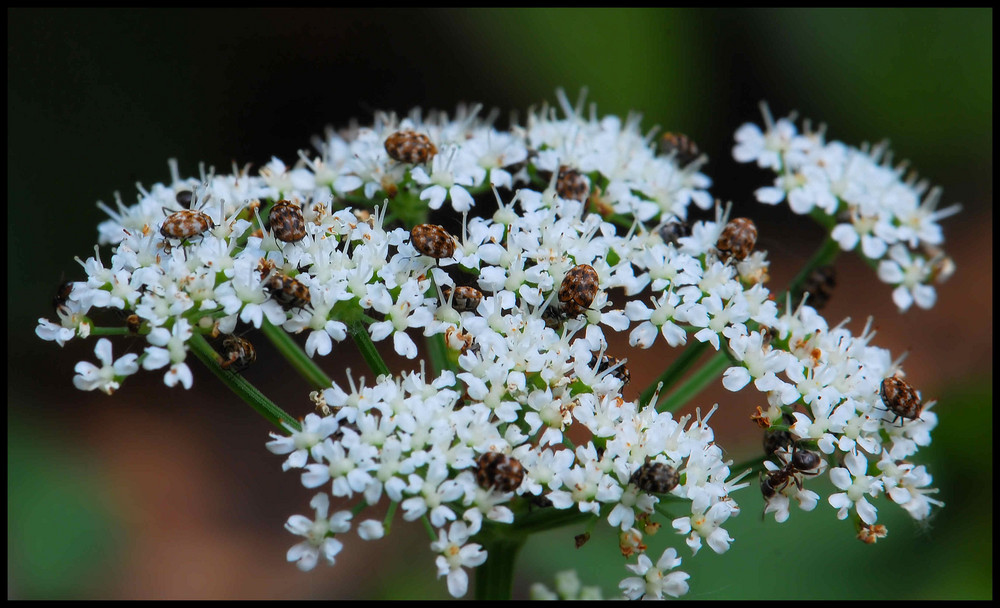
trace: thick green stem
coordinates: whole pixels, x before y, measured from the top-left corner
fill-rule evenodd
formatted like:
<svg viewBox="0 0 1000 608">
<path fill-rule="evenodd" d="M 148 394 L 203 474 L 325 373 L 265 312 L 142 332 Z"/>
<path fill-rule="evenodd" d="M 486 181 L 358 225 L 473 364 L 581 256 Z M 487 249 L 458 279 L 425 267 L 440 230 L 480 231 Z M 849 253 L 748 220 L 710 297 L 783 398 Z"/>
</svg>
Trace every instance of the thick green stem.
<svg viewBox="0 0 1000 608">
<path fill-rule="evenodd" d="M 515 561 L 518 553 L 531 534 L 567 526 L 583 524 L 599 518 L 592 513 L 584 513 L 575 509 L 559 510 L 552 508 L 541 508 L 518 515 L 514 523 L 510 525 L 484 523 L 483 528 L 474 538 L 487 551 L 489 556 L 486 562 L 476 569 L 476 584 L 475 595 L 477 599 L 511 599 Z"/>
<path fill-rule="evenodd" d="M 673 363 L 640 394 L 639 404 L 646 404 L 650 402 L 659 384 L 663 383 L 661 395 L 669 391 L 670 387 L 683 376 L 698 359 L 709 344 L 701 342 L 689 343 L 687 347 Z"/>
<path fill-rule="evenodd" d="M 510 526 L 501 526 L 485 523 L 481 532 L 475 538 L 481 544 L 488 554 L 487 561 L 475 569 L 475 597 L 479 600 L 509 600 L 512 596 L 514 571 L 517 555 L 527 539 L 527 535 L 510 529 Z"/>
<path fill-rule="evenodd" d="M 307 355 L 288 333 L 279 327 L 273 325 L 265 318 L 262 324 L 262 331 L 272 343 L 297 371 L 304 378 L 316 389 L 322 390 L 330 387 L 333 382 L 317 364 Z"/>
<path fill-rule="evenodd" d="M 378 376 L 391 374 L 390 370 L 382 358 L 367 332 L 366 328 L 359 322 L 354 322 L 349 325 L 349 332 L 351 336 L 371 370 Z"/>
<path fill-rule="evenodd" d="M 202 335 L 196 333 L 191 338 L 188 343 L 195 354 L 206 366 L 217 377 L 238 396 L 266 419 L 284 432 L 288 432 L 287 425 L 296 430 L 301 430 L 300 423 L 273 403 L 251 384 L 238 374 L 221 368 L 219 364 L 220 357 Z"/>
<path fill-rule="evenodd" d="M 722 350 L 710 359 L 702 368 L 698 370 L 657 407 L 658 411 L 667 411 L 672 412 L 682 407 L 733 364 L 724 346 Z"/>
</svg>

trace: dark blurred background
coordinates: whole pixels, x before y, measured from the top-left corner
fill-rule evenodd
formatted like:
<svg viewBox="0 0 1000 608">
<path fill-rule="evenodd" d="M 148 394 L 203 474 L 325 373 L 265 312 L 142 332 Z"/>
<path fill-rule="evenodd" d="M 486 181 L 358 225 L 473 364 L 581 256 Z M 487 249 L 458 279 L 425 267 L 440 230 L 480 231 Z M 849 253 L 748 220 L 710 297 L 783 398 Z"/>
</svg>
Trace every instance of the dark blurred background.
<svg viewBox="0 0 1000 608">
<path fill-rule="evenodd" d="M 824 501 L 813 513 L 794 512 L 785 526 L 760 521 L 761 505 L 754 488 L 737 495 L 745 511 L 726 525 L 737 541 L 723 557 L 705 549 L 696 559 L 668 529 L 650 541 L 657 552 L 668 542 L 679 546 L 694 598 L 990 598 L 992 589 L 992 10 L 8 10 L 8 598 L 447 598 L 421 526 L 400 523 L 378 544 L 348 539 L 336 566 L 302 574 L 283 558 L 296 539 L 281 528 L 289 514 L 309 514 L 310 493 L 263 448 L 271 429 L 192 360 L 196 389 L 166 389 L 158 372 L 133 376 L 114 397 L 77 391 L 72 384 L 74 362 L 93 359 L 93 340 L 60 347 L 35 338 L 36 319 L 53 316 L 50 300 L 59 281 L 84 277 L 73 256 L 91 256 L 101 213 L 95 201 L 112 202 L 115 190 L 134 203 L 135 185 L 169 180 L 167 157 L 178 157 L 182 175 L 196 175 L 199 161 L 227 171 L 233 161 L 259 166 L 275 155 L 290 164 L 324 126 L 369 121 L 378 108 L 404 113 L 414 106 L 452 111 L 458 101 L 481 102 L 507 115 L 555 98 L 555 87 L 564 87 L 572 100 L 583 85 L 602 114 L 641 111 L 645 125 L 686 132 L 709 154 L 714 194 L 756 220 L 772 262 L 773 287 L 780 289 L 817 245 L 818 231 L 807 221 L 753 202 L 752 190 L 771 181 L 767 174 L 731 161 L 732 134 L 743 121 L 760 121 L 758 102 L 766 98 L 777 117 L 792 111 L 829 125 L 828 137 L 856 145 L 889 137 L 895 151 L 944 191 L 943 205 L 961 201 L 965 212 L 944 221 L 947 248 L 959 266 L 934 310 L 897 314 L 886 287 L 854 256 L 841 256 L 838 291 L 824 314 L 834 323 L 849 316 L 856 332 L 875 314 L 878 345 L 910 354 L 904 368 L 926 397 L 939 399 L 940 426 L 919 459 L 929 465 L 947 507 L 919 527 L 884 499 L 877 504 L 891 534 L 874 547 L 860 544 Z M 602 534 L 577 552 L 571 529 L 531 541 L 521 561 L 515 597 L 565 567 L 578 567 L 587 584 L 600 583 L 609 596 L 625 572 L 612 535 Z M 759 431 L 749 422 L 754 396 L 707 390 L 697 404 L 720 403 L 717 438 L 738 463 L 759 451 Z M 259 362 L 245 375 L 288 411 L 301 417 L 310 409 L 304 384 L 261 342 Z M 363 368 L 349 344 L 325 368 L 342 382 L 346 365 Z M 632 372 L 635 394 L 658 372 L 635 363 Z M 141 346 L 115 339 L 115 356 Z"/>
</svg>

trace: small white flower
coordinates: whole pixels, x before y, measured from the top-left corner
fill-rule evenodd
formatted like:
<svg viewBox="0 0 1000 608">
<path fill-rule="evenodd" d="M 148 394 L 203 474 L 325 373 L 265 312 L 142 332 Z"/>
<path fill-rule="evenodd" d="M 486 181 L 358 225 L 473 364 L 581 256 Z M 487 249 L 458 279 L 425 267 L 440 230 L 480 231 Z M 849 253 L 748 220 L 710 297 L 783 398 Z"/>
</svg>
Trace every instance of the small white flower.
<svg viewBox="0 0 1000 608">
<path fill-rule="evenodd" d="M 455 513 L 447 503 L 455 501 L 462 497 L 464 493 L 462 486 L 454 480 L 449 478 L 447 467 L 443 460 L 435 460 L 429 465 L 425 478 L 415 474 L 410 475 L 408 492 L 419 495 L 406 499 L 401 503 L 404 513 L 403 518 L 408 521 L 412 521 L 430 511 L 431 523 L 436 527 L 443 527 L 449 521 L 453 521 L 456 517 Z"/>
<path fill-rule="evenodd" d="M 88 391 L 98 389 L 109 395 L 120 387 L 120 380 L 139 371 L 136 361 L 139 355 L 133 354 L 127 354 L 117 360 L 113 359 L 110 340 L 102 337 L 95 346 L 95 353 L 98 359 L 103 365 L 98 367 L 88 362 L 79 362 L 75 367 L 76 375 L 73 379 L 74 385 L 79 389 Z"/>
<path fill-rule="evenodd" d="M 38 337 L 44 340 L 56 342 L 60 346 L 62 346 L 76 335 L 76 331 L 72 328 L 57 325 L 48 320 L 40 317 L 35 332 Z"/>
<path fill-rule="evenodd" d="M 892 295 L 894 302 L 902 313 L 908 310 L 914 302 L 921 308 L 928 309 L 934 306 L 936 299 L 936 293 L 934 287 L 925 283 L 930 279 L 932 270 L 929 264 L 919 256 L 911 256 L 905 246 L 898 244 L 890 248 L 889 253 L 891 260 L 884 260 L 879 264 L 878 271 L 879 278 L 884 282 L 897 286 Z"/>
<path fill-rule="evenodd" d="M 442 151 L 433 157 L 431 164 L 431 175 L 427 174 L 423 167 L 415 167 L 411 173 L 413 180 L 418 184 L 427 186 L 419 195 L 419 199 L 428 201 L 428 206 L 432 209 L 439 209 L 447 198 L 450 198 L 453 208 L 458 212 L 468 211 L 474 204 L 473 198 L 465 188 L 481 184 L 487 172 L 476 163 L 468 151 L 456 146 L 448 150 Z"/>
<path fill-rule="evenodd" d="M 143 368 L 148 370 L 157 369 L 171 362 L 170 367 L 164 377 L 164 381 L 167 386 L 173 387 L 179 382 L 187 389 L 191 388 L 193 381 L 192 373 L 185 362 L 187 352 L 186 343 L 193 336 L 193 331 L 187 319 L 182 318 L 176 320 L 171 331 L 161 327 L 154 328 L 147 337 L 147 341 L 154 346 L 146 347 L 146 357 L 143 362 Z"/>
<path fill-rule="evenodd" d="M 462 597 L 466 594 L 468 587 L 468 576 L 464 568 L 473 568 L 481 565 L 487 560 L 487 554 L 478 543 L 466 544 L 475 531 L 471 529 L 462 521 L 452 523 L 446 534 L 443 528 L 438 530 L 439 538 L 430 545 L 432 550 L 441 554 L 436 559 L 439 577 L 447 575 L 448 592 L 454 597 Z"/>
<path fill-rule="evenodd" d="M 705 538 L 713 551 L 720 554 L 726 552 L 734 539 L 721 526 L 733 513 L 732 507 L 725 502 L 717 502 L 706 511 L 702 510 L 696 510 L 689 516 L 675 519 L 672 523 L 673 527 L 681 534 L 689 534 L 686 542 L 695 555 L 701 547 L 701 539 Z"/>
<path fill-rule="evenodd" d="M 305 537 L 304 541 L 293 546 L 287 551 L 287 561 L 295 563 L 300 570 L 309 571 L 315 567 L 321 555 L 329 565 L 334 565 L 336 555 L 343 549 L 343 544 L 332 535 L 350 530 L 351 512 L 341 511 L 328 518 L 329 496 L 324 493 L 319 493 L 309 502 L 315 513 L 315 518 L 311 519 L 301 515 L 292 515 L 284 526 L 291 533 Z"/>
<path fill-rule="evenodd" d="M 655 565 L 645 553 L 639 555 L 637 564 L 625 566 L 639 576 L 626 578 L 619 583 L 619 587 L 628 599 L 635 600 L 648 596 L 657 599 L 662 599 L 664 593 L 674 598 L 688 593 L 689 587 L 687 580 L 690 576 L 686 573 L 681 571 L 668 572 L 681 565 L 681 559 L 677 557 L 677 551 L 673 548 L 667 548 Z"/>
<path fill-rule="evenodd" d="M 282 465 L 282 469 L 286 471 L 291 468 L 300 468 L 305 467 L 310 451 L 316 461 L 320 460 L 321 456 L 317 450 L 322 441 L 338 430 L 339 424 L 333 416 L 322 417 L 311 413 L 305 416 L 301 426 L 301 431 L 296 431 L 287 423 L 282 424 L 292 434 L 286 437 L 271 433 L 272 441 L 267 442 L 266 447 L 272 453 L 281 455 L 290 454 Z"/>
<path fill-rule="evenodd" d="M 838 467 L 830 470 L 830 478 L 836 487 L 845 491 L 831 495 L 828 499 L 831 506 L 838 509 L 838 519 L 845 519 L 850 508 L 854 507 L 861 519 L 867 524 L 872 525 L 877 521 L 877 509 L 866 501 L 864 495 L 877 496 L 882 487 L 882 482 L 867 474 L 868 461 L 865 457 L 854 450 L 844 456 L 845 468 Z"/>
</svg>

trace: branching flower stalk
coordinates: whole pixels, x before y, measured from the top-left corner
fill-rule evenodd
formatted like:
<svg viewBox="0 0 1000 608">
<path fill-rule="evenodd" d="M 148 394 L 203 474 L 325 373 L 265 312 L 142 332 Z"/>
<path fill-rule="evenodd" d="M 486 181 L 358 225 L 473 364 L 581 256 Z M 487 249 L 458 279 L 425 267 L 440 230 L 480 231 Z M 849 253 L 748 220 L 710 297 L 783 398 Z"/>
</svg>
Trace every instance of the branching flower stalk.
<svg viewBox="0 0 1000 608">
<path fill-rule="evenodd" d="M 277 429 L 267 445 L 311 492 L 311 514 L 290 516 L 285 528 L 301 538 L 286 554 L 302 570 L 337 561 L 351 532 L 368 541 L 385 537 L 395 517 L 427 527 L 433 564 L 455 598 L 468 593 L 470 569 L 475 569 L 477 598 L 510 598 L 516 556 L 532 533 L 566 527 L 568 549 L 587 540 L 597 524 L 616 528 L 627 565 L 619 588 L 628 598 L 681 596 L 690 588 L 679 552 L 726 551 L 734 540 L 723 526 L 740 513 L 739 492 L 757 483 L 777 521 L 789 519 L 792 502 L 809 511 L 820 503 L 813 479 L 826 474 L 838 490 L 826 499 L 838 519 L 852 518 L 857 537 L 870 544 L 887 533 L 876 514 L 886 500 L 921 520 L 937 505 L 930 474 L 912 459 L 928 443 L 937 417 L 886 350 L 873 345 L 870 321 L 859 336 L 817 313 L 832 291 L 832 264 L 838 252 L 860 249 L 901 309 L 934 305 L 934 287 L 953 271 L 938 222 L 957 208 L 936 209 L 941 193 L 892 166 L 885 146 L 853 148 L 764 111 L 764 127 L 746 124 L 736 132 L 735 159 L 775 171 L 775 184 L 756 190 L 757 200 L 812 216 L 830 235 L 792 283 L 776 297 L 768 288 L 768 254 L 755 248 L 758 226 L 710 197 L 704 157 L 684 135 L 639 132 L 640 117 L 601 117 L 558 92 L 559 105 L 530 111 L 526 122 L 501 131 L 475 107 L 444 113 L 377 114 L 373 125 L 328 132 L 291 167 L 274 158 L 254 175 L 247 168 L 183 179 L 171 160 L 171 181 L 140 189 L 137 203 L 106 206 L 94 256 L 80 261 L 87 278 L 61 286 L 55 302 L 56 322 L 40 318 L 37 336 L 59 343 L 96 336 L 97 363 L 78 362 L 74 385 L 111 394 L 138 369 L 163 370 L 165 384 L 191 389 L 190 351 Z M 238 374 L 255 360 L 254 330 L 260 330 L 302 377 L 304 411 L 284 413 Z M 605 334 L 623 333 L 632 349 L 648 349 L 661 341 L 681 351 L 636 401 L 624 398 L 629 360 Z M 765 454 L 736 468 L 716 443 L 710 421 L 716 416 L 749 418 L 748 429 L 764 434 Z M 675 412 L 720 378 L 729 391 L 756 390 L 755 412 L 724 402 L 679 417 Z M 315 358 L 343 354 L 350 336 L 371 372 L 334 383 Z M 662 527 L 677 533 L 677 547 L 647 556 L 645 539 Z M 378 349 L 385 341 L 404 358 L 420 362 L 415 371 L 392 371 Z M 144 341 L 143 353 L 114 358 L 110 339 Z M 560 595 L 580 595 L 578 579 L 562 574 Z M 386 519 L 357 519 L 388 502 Z"/>
</svg>

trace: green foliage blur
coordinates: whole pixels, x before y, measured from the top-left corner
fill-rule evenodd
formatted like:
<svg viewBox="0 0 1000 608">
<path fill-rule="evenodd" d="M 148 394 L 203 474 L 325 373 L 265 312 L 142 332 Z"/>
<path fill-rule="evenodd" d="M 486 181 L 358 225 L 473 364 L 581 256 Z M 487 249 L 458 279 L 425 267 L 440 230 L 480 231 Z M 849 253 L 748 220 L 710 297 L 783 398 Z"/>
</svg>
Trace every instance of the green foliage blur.
<svg viewBox="0 0 1000 608">
<path fill-rule="evenodd" d="M 91 256 L 101 213 L 93 204 L 119 190 L 130 204 L 136 182 L 147 185 L 168 179 L 166 158 L 178 157 L 182 174 L 196 174 L 199 160 L 227 171 L 232 163 L 261 165 L 275 155 L 289 163 L 324 126 L 368 121 L 375 109 L 454 108 L 457 101 L 481 101 L 506 113 L 553 100 L 555 88 L 563 86 L 572 100 L 583 86 L 601 114 L 643 111 L 646 125 L 687 132 L 709 156 L 714 195 L 749 207 L 748 193 L 764 183 L 760 174 L 729 159 L 733 131 L 746 120 L 759 120 L 757 102 L 766 98 L 777 116 L 794 110 L 830 125 L 829 137 L 853 144 L 892 136 L 892 146 L 965 210 L 944 224 L 948 242 L 992 231 L 992 9 L 653 10 L 619 9 L 315 10 L 8 9 L 8 597 L 25 599 L 147 597 L 155 593 L 122 584 L 122 564 L 136 560 L 114 489 L 117 483 L 89 449 L 101 442 L 95 428 L 118 432 L 110 400 L 79 393 L 71 384 L 74 361 L 92 358 L 93 341 L 60 349 L 33 336 L 37 317 L 51 315 L 51 296 L 60 280 L 83 277 L 73 258 Z M 652 539 L 650 556 L 667 541 L 677 547 L 691 578 L 691 599 L 767 598 L 978 599 L 992 598 L 992 321 L 991 275 L 976 294 L 939 293 L 940 306 L 963 301 L 982 307 L 955 317 L 943 341 L 912 343 L 911 359 L 935 360 L 979 346 L 990 354 L 925 389 L 940 399 L 933 447 L 922 453 L 948 506 L 924 527 L 915 526 L 881 501 L 889 536 L 872 547 L 860 543 L 824 502 L 812 513 L 793 512 L 788 523 L 762 522 L 755 488 L 739 497 L 744 512 L 727 526 L 736 541 L 723 557 L 704 548 L 696 559 L 669 528 Z M 400 536 L 398 554 L 372 569 L 382 578 L 312 586 L 282 558 L 293 541 L 279 529 L 289 514 L 305 512 L 308 496 L 287 473 L 280 489 L 252 492 L 282 473 L 264 449 L 267 427 L 232 421 L 253 415 L 228 403 L 209 375 L 196 372 L 196 392 L 166 391 L 154 373 L 114 396 L 191 429 L 191 441 L 224 442 L 248 434 L 247 447 L 216 450 L 217 466 L 241 481 L 225 491 L 243 498 L 239 506 L 219 507 L 238 530 L 275 532 L 267 559 L 278 597 L 447 597 L 422 537 Z M 532 581 L 551 583 L 554 571 L 576 566 L 585 584 L 601 583 L 609 597 L 625 573 L 613 535 L 597 535 L 579 552 L 571 547 L 573 531 L 563 530 L 531 541 L 520 565 L 520 597 Z M 243 597 L 254 588 L 235 585 L 232 591 L 173 590 L 174 597 Z M 922 324 L 938 310 L 881 319 L 886 324 Z M 777 222 L 788 211 L 762 209 L 759 213 Z M 982 260 L 956 258 L 960 271 Z M 888 292 L 871 287 L 872 298 L 888 299 Z M 93 424 L 89 418 L 97 412 L 112 412 Z M 222 438 L 200 428 L 228 430 Z M 851 313 L 863 318 L 865 300 Z"/>
</svg>

